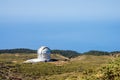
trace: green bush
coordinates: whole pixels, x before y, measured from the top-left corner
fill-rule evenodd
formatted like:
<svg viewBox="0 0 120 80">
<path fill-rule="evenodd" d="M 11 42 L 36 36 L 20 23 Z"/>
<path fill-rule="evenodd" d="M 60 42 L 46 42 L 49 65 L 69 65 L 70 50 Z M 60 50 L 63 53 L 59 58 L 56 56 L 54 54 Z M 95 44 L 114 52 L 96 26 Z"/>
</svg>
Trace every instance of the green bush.
<svg viewBox="0 0 120 80">
<path fill-rule="evenodd" d="M 100 80 L 120 80 L 120 58 L 118 58 L 116 59 L 115 60 L 110 62 L 109 64 L 105 66 L 100 69 L 99 70 L 97 74 L 97 75 L 101 75 L 96 77 Z"/>
</svg>

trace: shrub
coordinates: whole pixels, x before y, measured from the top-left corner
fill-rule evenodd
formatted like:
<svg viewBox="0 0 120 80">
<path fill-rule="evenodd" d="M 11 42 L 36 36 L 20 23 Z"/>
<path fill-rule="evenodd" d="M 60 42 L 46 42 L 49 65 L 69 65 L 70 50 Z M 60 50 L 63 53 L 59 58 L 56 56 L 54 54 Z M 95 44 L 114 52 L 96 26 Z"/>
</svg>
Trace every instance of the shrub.
<svg viewBox="0 0 120 80">
<path fill-rule="evenodd" d="M 105 66 L 100 69 L 99 68 L 99 73 L 98 74 L 102 76 L 97 77 L 101 79 L 99 80 L 120 80 L 120 58 L 115 59 L 117 60 L 112 61 L 106 66 Z"/>
</svg>

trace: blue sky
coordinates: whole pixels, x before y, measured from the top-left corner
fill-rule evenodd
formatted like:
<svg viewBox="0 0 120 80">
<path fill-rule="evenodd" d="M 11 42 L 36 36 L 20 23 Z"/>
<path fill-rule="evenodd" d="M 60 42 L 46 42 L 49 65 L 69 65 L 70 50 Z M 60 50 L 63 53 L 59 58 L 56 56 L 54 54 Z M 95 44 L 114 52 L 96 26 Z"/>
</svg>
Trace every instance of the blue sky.
<svg viewBox="0 0 120 80">
<path fill-rule="evenodd" d="M 0 37 L 1 35 L 0 44 L 0 49 L 22 48 L 38 49 L 40 46 L 44 45 L 49 47 L 52 49 L 62 49 L 67 50 L 65 49 L 74 50 L 79 52 L 83 52 L 91 50 L 95 50 L 112 51 L 120 50 L 120 44 L 119 46 L 120 40 L 120 35 L 119 37 L 120 31 L 120 5 L 120 0 L 43 0 L 1 0 L 0 3 Z"/>
</svg>

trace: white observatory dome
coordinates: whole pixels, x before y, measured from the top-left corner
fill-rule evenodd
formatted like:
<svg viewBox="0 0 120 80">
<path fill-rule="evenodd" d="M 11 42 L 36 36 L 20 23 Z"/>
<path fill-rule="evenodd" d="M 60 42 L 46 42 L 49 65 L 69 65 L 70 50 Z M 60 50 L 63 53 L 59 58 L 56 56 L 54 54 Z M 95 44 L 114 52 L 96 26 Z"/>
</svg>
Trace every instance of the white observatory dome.
<svg viewBox="0 0 120 80">
<path fill-rule="evenodd" d="M 37 52 L 38 56 L 36 59 L 31 59 L 24 62 L 25 63 L 31 63 L 44 62 L 50 61 L 50 57 L 51 51 L 48 47 L 44 46 L 40 47 L 42 48 L 39 48 Z"/>
<path fill-rule="evenodd" d="M 44 46 L 42 46 L 42 47 L 38 49 L 37 54 L 38 52 L 38 59 L 41 61 L 49 61 L 50 59 L 50 55 L 51 51 L 48 47 Z"/>
</svg>

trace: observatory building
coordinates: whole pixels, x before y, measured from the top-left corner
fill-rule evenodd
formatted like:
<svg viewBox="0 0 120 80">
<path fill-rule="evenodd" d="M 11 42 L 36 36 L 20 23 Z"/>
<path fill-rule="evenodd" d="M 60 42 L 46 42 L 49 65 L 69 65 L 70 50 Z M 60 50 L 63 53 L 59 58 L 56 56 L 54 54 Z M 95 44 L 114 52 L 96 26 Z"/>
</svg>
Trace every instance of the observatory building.
<svg viewBox="0 0 120 80">
<path fill-rule="evenodd" d="M 50 57 L 51 51 L 48 47 L 44 46 L 40 47 L 42 48 L 39 48 L 37 52 L 38 56 L 36 59 L 31 59 L 24 62 L 25 63 L 31 63 L 42 62 L 46 62 L 50 61 Z"/>
<path fill-rule="evenodd" d="M 42 46 L 42 47 L 38 49 L 37 54 L 38 52 L 38 59 L 40 59 L 42 61 L 49 61 L 50 59 L 50 54 L 51 52 L 49 48 L 44 46 Z"/>
</svg>

